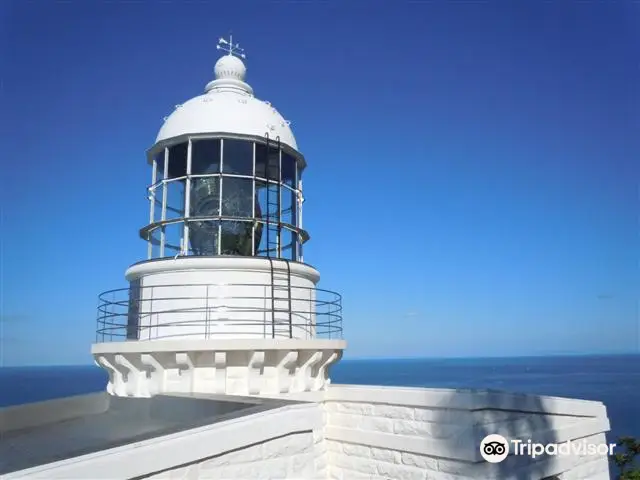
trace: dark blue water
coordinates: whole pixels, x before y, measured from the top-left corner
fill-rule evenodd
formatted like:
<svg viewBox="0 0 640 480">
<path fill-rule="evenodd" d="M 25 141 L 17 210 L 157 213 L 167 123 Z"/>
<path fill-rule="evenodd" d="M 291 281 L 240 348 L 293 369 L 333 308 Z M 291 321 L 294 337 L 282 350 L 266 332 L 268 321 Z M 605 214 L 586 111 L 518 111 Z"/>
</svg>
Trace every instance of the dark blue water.
<svg viewBox="0 0 640 480">
<path fill-rule="evenodd" d="M 453 388 L 483 388 L 602 401 L 607 407 L 613 430 L 608 439 L 613 442 L 621 435 L 640 437 L 640 355 L 615 356 L 533 357 L 490 359 L 460 359 L 344 360 L 332 369 L 331 376 L 333 383 Z M 0 368 L 0 407 L 104 390 L 107 378 L 103 371 L 94 366 L 72 367 L 30 367 Z"/>
</svg>

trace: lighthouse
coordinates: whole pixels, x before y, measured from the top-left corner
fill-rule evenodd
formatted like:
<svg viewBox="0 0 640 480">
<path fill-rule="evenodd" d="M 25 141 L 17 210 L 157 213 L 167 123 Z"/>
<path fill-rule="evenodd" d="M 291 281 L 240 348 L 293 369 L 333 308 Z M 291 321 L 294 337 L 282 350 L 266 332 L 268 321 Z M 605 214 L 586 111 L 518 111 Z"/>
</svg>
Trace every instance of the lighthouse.
<svg viewBox="0 0 640 480">
<path fill-rule="evenodd" d="M 5 479 L 151 479 L 174 478 L 223 479 L 241 478 L 318 479 L 385 478 L 401 479 L 578 478 L 609 480 L 608 460 L 613 450 L 604 436 L 611 426 L 603 403 L 489 390 L 329 384 L 330 367 L 340 359 L 346 345 L 342 338 L 342 307 L 340 294 L 319 288 L 320 273 L 302 255 L 310 236 L 303 226 L 303 176 L 307 165 L 288 123 L 271 104 L 257 99 L 247 82 L 243 51 L 231 38 L 218 42 L 225 54 L 215 63 L 215 78 L 205 86 L 204 93 L 178 106 L 165 120 L 147 154 L 151 178 L 146 187 L 150 215 L 138 234 L 147 245 L 147 256 L 125 270 L 128 287 L 100 294 L 96 343 L 91 347 L 95 362 L 109 373 L 107 391 L 0 408 L 0 478 Z M 546 446 L 567 447 L 567 454 L 533 455 L 508 449 L 529 444 L 535 452 Z M 488 444 L 502 446 L 500 453 L 485 448 Z"/>
<path fill-rule="evenodd" d="M 324 390 L 329 385 L 329 367 L 340 359 L 346 344 L 342 338 L 342 307 L 340 294 L 319 288 L 320 273 L 303 259 L 303 250 L 311 235 L 303 227 L 303 175 L 307 165 L 288 122 L 269 102 L 259 100 L 246 80 L 245 52 L 231 38 L 219 40 L 218 47 L 225 54 L 214 64 L 215 79 L 206 84 L 204 93 L 178 105 L 165 120 L 152 147 L 146 152 L 151 178 L 146 190 L 149 206 L 148 222 L 138 233 L 147 244 L 147 257 L 130 266 L 124 274 L 129 287 L 102 293 L 99 298 L 96 343 L 91 347 L 94 360 L 109 373 L 108 392 L 115 396 L 146 397 L 161 393 L 208 393 L 246 395 L 279 394 Z"/>
</svg>

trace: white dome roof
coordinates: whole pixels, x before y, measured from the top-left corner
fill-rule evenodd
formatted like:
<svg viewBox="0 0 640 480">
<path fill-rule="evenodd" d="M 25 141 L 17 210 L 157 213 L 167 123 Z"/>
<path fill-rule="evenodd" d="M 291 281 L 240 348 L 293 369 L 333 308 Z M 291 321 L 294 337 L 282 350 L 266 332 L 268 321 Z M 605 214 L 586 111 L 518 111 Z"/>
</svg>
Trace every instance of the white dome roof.
<svg viewBox="0 0 640 480">
<path fill-rule="evenodd" d="M 254 97 L 252 88 L 244 82 L 246 67 L 240 58 L 232 55 L 225 55 L 218 60 L 215 66 L 216 79 L 206 86 L 205 94 L 191 99 L 181 105 L 166 119 L 157 136 L 155 143 L 185 134 L 218 133 L 228 133 L 264 137 L 267 133 L 272 140 L 279 137 L 281 142 L 297 150 L 296 141 L 287 121 L 268 103 Z"/>
</svg>

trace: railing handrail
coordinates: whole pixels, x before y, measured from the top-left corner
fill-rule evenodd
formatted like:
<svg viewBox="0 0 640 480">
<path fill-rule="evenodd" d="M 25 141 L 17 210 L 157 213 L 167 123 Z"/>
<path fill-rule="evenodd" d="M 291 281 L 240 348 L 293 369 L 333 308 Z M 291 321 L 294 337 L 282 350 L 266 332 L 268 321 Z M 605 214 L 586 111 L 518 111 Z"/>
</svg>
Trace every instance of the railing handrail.
<svg viewBox="0 0 640 480">
<path fill-rule="evenodd" d="M 158 285 L 140 286 L 139 289 L 164 288 L 189 287 L 249 287 L 253 286 L 264 287 L 270 287 L 270 283 L 223 283 L 225 284 L 211 283 L 207 284 L 201 283 L 181 283 L 179 284 L 166 284 Z M 316 287 L 312 287 L 294 285 L 290 288 L 300 289 L 331 294 L 337 296 L 341 301 L 342 295 L 336 292 Z M 98 295 L 100 300 L 105 295 L 113 293 L 125 292 L 129 293 L 130 287 L 123 287 L 123 288 L 108 290 L 103 292 Z"/>
<path fill-rule="evenodd" d="M 136 339 L 144 340 L 140 335 L 155 328 L 154 339 L 182 336 L 204 335 L 188 331 L 162 336 L 160 330 L 172 327 L 190 326 L 194 328 L 205 327 L 206 336 L 211 335 L 211 327 L 218 323 L 225 326 L 214 335 L 246 335 L 247 331 L 230 331 L 229 328 L 262 325 L 269 323 L 269 334 L 263 336 L 275 338 L 299 338 L 302 333 L 308 338 L 325 337 L 342 338 L 342 296 L 336 292 L 311 286 L 289 285 L 292 293 L 288 296 L 278 296 L 276 286 L 269 283 L 252 282 L 248 283 L 191 283 L 152 285 L 113 289 L 100 293 L 99 298 L 96 334 L 98 340 L 105 341 L 123 337 L 129 339 L 133 331 Z M 212 289 L 225 289 L 224 296 L 218 296 Z M 264 289 L 265 294 L 259 294 L 251 289 Z M 220 318 L 220 308 L 224 308 L 225 318 Z M 280 302 L 287 304 L 281 308 L 274 306 Z M 198 294 L 194 289 L 201 289 L 202 295 Z M 233 293 L 234 287 L 242 290 Z M 166 294 L 162 294 L 165 289 L 169 290 Z M 263 314 L 262 318 L 254 318 Z"/>
</svg>

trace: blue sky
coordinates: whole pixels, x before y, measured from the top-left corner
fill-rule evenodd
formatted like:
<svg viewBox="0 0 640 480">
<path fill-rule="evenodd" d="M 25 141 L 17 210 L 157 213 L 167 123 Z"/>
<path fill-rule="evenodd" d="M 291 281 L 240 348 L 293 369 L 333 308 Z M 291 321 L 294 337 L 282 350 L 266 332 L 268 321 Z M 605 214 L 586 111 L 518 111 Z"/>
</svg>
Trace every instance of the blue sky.
<svg viewBox="0 0 640 480">
<path fill-rule="evenodd" d="M 305 226 L 312 234 L 304 258 L 322 272 L 321 287 L 342 292 L 347 356 L 497 356 L 640 351 L 638 288 L 638 226 L 640 39 L 638 2 L 353 2 L 0 2 L 3 153 L 0 180 L 2 288 L 2 361 L 6 364 L 90 363 L 98 292 L 125 286 L 124 269 L 147 254 L 137 230 L 149 220 L 144 191 L 152 176 L 144 155 L 173 106 L 201 93 L 213 74 L 217 38 L 231 31 L 247 52 L 248 80 L 259 98 L 272 102 L 289 121 L 309 164 L 305 178 Z"/>
</svg>

